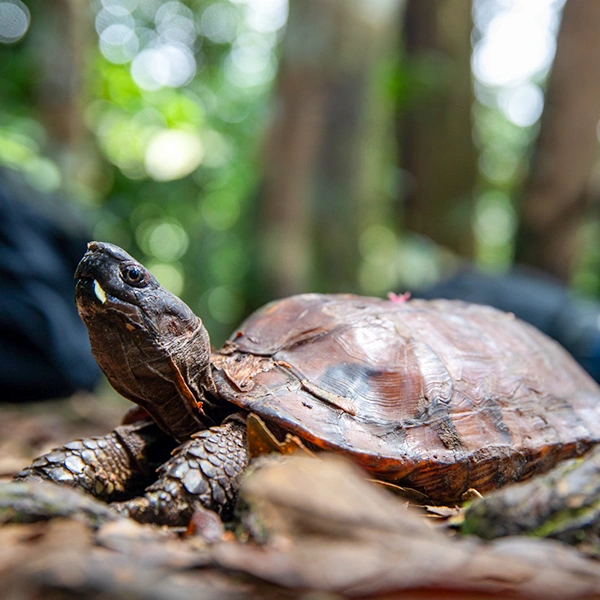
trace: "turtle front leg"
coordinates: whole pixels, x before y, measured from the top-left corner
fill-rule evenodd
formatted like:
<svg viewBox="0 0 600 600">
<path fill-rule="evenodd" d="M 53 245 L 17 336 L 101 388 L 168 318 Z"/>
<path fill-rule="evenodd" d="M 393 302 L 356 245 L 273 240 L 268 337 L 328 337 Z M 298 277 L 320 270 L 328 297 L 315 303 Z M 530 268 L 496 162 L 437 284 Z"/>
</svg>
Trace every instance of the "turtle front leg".
<svg viewBox="0 0 600 600">
<path fill-rule="evenodd" d="M 78 439 L 37 458 L 33 463 L 15 476 L 14 480 L 44 479 L 63 485 L 81 488 L 99 499 L 109 502 L 130 498 L 139 494 L 156 478 L 156 468 L 168 459 L 175 444 L 174 439 L 162 432 L 154 422 L 144 421 L 128 425 L 119 426 L 105 436 Z"/>
<path fill-rule="evenodd" d="M 239 488 L 241 476 L 249 462 L 246 440 L 246 426 L 242 419 L 234 417 L 230 421 L 218 426 L 199 432 L 173 452 L 173 457 L 159 468 L 159 478 L 147 488 L 144 495 L 125 502 L 113 503 L 112 507 L 138 521 L 169 525 L 187 525 L 196 509 L 207 508 L 225 516 L 230 513 Z"/>
</svg>

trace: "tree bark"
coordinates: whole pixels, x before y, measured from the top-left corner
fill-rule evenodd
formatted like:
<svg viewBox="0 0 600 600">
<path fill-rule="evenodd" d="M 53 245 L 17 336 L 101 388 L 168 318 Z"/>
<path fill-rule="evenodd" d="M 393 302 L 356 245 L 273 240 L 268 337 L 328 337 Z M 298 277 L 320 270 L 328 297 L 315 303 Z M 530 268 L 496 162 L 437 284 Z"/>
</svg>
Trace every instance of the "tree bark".
<svg viewBox="0 0 600 600">
<path fill-rule="evenodd" d="M 398 130 L 401 167 L 410 175 L 404 202 L 404 219 L 406 227 L 464 256 L 471 256 L 473 252 L 473 241 L 470 218 L 477 175 L 477 154 L 472 135 L 472 116 L 473 96 L 470 61 L 472 21 L 470 0 L 409 0 L 406 7 L 403 42 L 407 67 L 416 79 L 412 84 L 414 90 L 408 102 L 402 97 L 398 111 Z"/>
<path fill-rule="evenodd" d="M 365 185 L 365 137 L 372 124 L 366 117 L 373 62 L 387 36 L 389 13 L 398 7 L 400 0 L 379 0 L 372 4 L 346 0 L 291 0 L 288 27 L 283 43 L 281 63 L 277 81 L 275 115 L 266 145 L 264 194 L 262 199 L 263 225 L 261 241 L 270 295 L 281 296 L 308 290 L 336 291 L 357 289 L 356 274 L 359 260 L 358 243 L 362 201 L 370 194 Z"/>
<path fill-rule="evenodd" d="M 39 74 L 37 85 L 35 89 L 35 101 L 43 124 L 49 133 L 47 153 L 58 163 L 65 181 L 66 191 L 80 191 L 75 182 L 91 183 L 87 180 L 97 176 L 94 165 L 95 153 L 91 147 L 83 117 L 84 73 L 91 49 L 89 44 L 95 42 L 89 15 L 89 6 L 76 0 L 56 0 L 52 3 L 38 2 L 35 8 L 36 18 L 31 32 L 35 39 L 37 69 Z"/>
<path fill-rule="evenodd" d="M 600 62 L 600 3 L 583 0 L 569 0 L 565 5 L 557 42 L 557 50 L 546 94 L 546 100 L 531 170 L 522 199 L 522 223 L 518 238 L 517 259 L 545 270 L 567 281 L 578 253 L 578 233 L 593 196 L 598 194 L 598 190 L 592 191 L 592 172 L 598 157 L 597 125 L 600 114 L 600 78 L 597 73 Z"/>
</svg>

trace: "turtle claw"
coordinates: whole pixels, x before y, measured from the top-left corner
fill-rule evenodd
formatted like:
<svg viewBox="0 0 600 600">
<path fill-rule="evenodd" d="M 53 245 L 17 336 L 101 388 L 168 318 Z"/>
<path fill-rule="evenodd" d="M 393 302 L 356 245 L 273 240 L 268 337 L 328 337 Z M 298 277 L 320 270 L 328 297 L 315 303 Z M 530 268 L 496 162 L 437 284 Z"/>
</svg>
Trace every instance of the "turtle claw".
<svg viewBox="0 0 600 600">
<path fill-rule="evenodd" d="M 142 492 L 156 477 L 155 473 L 157 466 L 166 460 L 175 442 L 151 422 L 142 422 L 118 427 L 107 435 L 76 440 L 35 459 L 30 466 L 24 469 L 14 477 L 14 481 L 43 480 L 84 490 L 98 499 L 108 502 L 129 498 Z"/>
<path fill-rule="evenodd" d="M 187 526 L 194 513 L 199 510 L 210 509 L 226 518 L 231 514 L 240 484 L 241 476 L 248 464 L 248 454 L 246 446 L 246 424 L 233 420 L 200 432 L 176 449 L 173 456 L 158 469 L 159 478 L 145 490 L 144 495 L 125 501 L 112 503 L 111 507 L 119 513 L 130 517 L 138 521 L 174 526 Z"/>
</svg>

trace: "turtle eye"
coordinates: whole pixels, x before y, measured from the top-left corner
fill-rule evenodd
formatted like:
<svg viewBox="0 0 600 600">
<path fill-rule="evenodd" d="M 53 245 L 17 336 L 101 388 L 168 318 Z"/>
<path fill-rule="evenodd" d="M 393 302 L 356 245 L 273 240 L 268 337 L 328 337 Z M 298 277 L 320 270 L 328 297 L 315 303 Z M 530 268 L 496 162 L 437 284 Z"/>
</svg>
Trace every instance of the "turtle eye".
<svg viewBox="0 0 600 600">
<path fill-rule="evenodd" d="M 122 278 L 124 282 L 130 285 L 137 287 L 143 287 L 148 284 L 148 279 L 145 270 L 136 265 L 125 265 L 121 270 Z"/>
</svg>

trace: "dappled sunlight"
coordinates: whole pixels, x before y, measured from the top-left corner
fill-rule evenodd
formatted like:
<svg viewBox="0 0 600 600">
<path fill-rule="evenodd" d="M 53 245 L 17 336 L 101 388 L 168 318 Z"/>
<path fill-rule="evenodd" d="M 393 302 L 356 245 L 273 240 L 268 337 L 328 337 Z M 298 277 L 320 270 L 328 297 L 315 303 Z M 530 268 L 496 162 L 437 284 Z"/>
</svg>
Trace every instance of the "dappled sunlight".
<svg viewBox="0 0 600 600">
<path fill-rule="evenodd" d="M 22 403 L 23 423 L 9 409 L 0 421 L 0 479 L 14 479 L 0 490 L 0 537 L 7 549 L 0 558 L 0 588 L 28 595 L 195 597 L 378 597 L 398 595 L 473 597 L 487 595 L 578 597 L 600 591 L 598 524 L 600 413 L 596 414 L 600 377 L 600 158 L 600 86 L 595 61 L 600 52 L 600 0 L 108 0 L 0 0 L 0 403 Z M 27 402 L 60 398 L 75 394 L 64 417 L 50 403 L 46 419 L 28 418 Z M 101 376 L 136 405 L 123 417 L 96 387 Z M 367 472 L 354 472 L 313 455 L 318 449 L 347 456 Z M 65 438 L 68 419 L 82 429 Z M 575 456 L 558 471 L 545 471 Z"/>
<path fill-rule="evenodd" d="M 166 262 L 171 262 L 179 259 L 186 253 L 189 243 L 189 237 L 182 225 L 174 220 L 166 221 L 162 219 L 160 220 L 148 220 L 141 223 L 136 230 L 136 238 L 138 243 L 145 253 Z"/>
<path fill-rule="evenodd" d="M 232 325 L 238 322 L 243 315 L 244 302 L 238 290 L 229 286 L 220 286 L 209 290 L 206 294 L 206 300 L 208 307 L 209 314 L 217 321 L 224 324 Z"/>
<path fill-rule="evenodd" d="M 266 83 L 274 77 L 277 64 L 273 54 L 275 38 L 270 40 L 257 33 L 246 33 L 239 36 L 232 45 L 232 49 L 224 64 L 226 76 L 230 82 L 239 87 L 250 87 Z"/>
<path fill-rule="evenodd" d="M 496 270 L 507 270 L 513 262 L 512 247 L 512 241 L 517 231 L 517 217 L 508 194 L 498 191 L 489 191 L 481 195 L 477 204 L 473 221 L 474 232 L 480 263 Z"/>
<path fill-rule="evenodd" d="M 544 100 L 541 88 L 532 82 L 528 82 L 523 84 L 502 90 L 499 95 L 499 105 L 508 119 L 514 124 L 520 127 L 528 127 L 534 125 L 539 119 L 542 113 Z"/>
<path fill-rule="evenodd" d="M 201 306 L 216 336 L 246 310 L 240 281 L 246 274 L 246 261 L 238 230 L 258 174 L 253 170 L 254 150 L 264 118 L 259 110 L 277 71 L 277 46 L 288 15 L 287 0 L 255 0 L 200 2 L 138 0 L 95 0 L 92 4 L 101 57 L 99 90 L 85 112 L 86 122 L 97 137 L 102 154 L 129 180 L 129 200 L 115 196 L 111 203 L 132 206 L 130 218 L 120 219 L 101 231 L 119 231 L 121 243 L 134 242 L 148 259 L 158 278 L 172 291 L 182 292 L 186 298 L 199 298 L 205 293 Z M 216 236 L 228 234 L 230 252 L 220 252 L 210 231 Z M 156 204 L 160 210 L 134 210 L 137 203 L 141 207 Z M 178 184 L 178 193 L 164 191 L 167 184 Z M 204 270 L 194 266 L 203 259 L 206 263 Z M 198 198 L 196 206 L 189 206 L 189 198 Z"/>
<path fill-rule="evenodd" d="M 151 262 L 148 266 L 149 269 L 156 278 L 160 284 L 174 294 L 177 295 L 181 294 L 184 288 L 184 277 L 182 268 L 179 263 L 169 263 Z"/>
<path fill-rule="evenodd" d="M 157 90 L 163 87 L 181 87 L 190 82 L 196 71 L 196 63 L 192 52 L 184 45 L 166 43 L 153 48 L 146 48 L 136 55 L 132 62 L 131 72 L 134 82 L 142 89 L 150 91 Z"/>
<path fill-rule="evenodd" d="M 30 24 L 30 14 L 29 10 L 25 4 L 19 0 L 5 0 L 0 3 L 0 42 L 7 43 L 14 43 L 21 39 L 26 33 Z"/>
<path fill-rule="evenodd" d="M 203 35 L 209 40 L 215 43 L 222 44 L 226 44 L 230 43 L 234 40 L 239 28 L 240 17 L 239 13 L 234 7 L 224 3 L 215 3 L 209 5 L 202 11 L 199 22 L 199 28 Z"/>
<path fill-rule="evenodd" d="M 474 15 L 476 24 L 485 31 L 484 37 L 475 45 L 473 56 L 473 73 L 485 85 L 504 86 L 521 84 L 550 67 L 555 51 L 555 33 L 558 25 L 557 10 L 563 2 L 556 0 L 529 0 L 525 2 L 518 0 L 510 0 L 495 4 L 493 16 L 485 12 L 490 10 L 490 2 L 483 0 L 475 3 Z"/>
<path fill-rule="evenodd" d="M 25 35 L 29 27 L 31 18 L 29 10 L 25 4 L 19 0 L 4 0 L 0 2 L 0 42 L 10 44 L 18 41 Z"/>
<path fill-rule="evenodd" d="M 144 159 L 145 169 L 149 176 L 158 181 L 167 181 L 184 177 L 190 174 L 201 164 L 205 154 L 204 147 L 200 138 L 197 134 L 186 131 L 170 129 L 159 132 L 151 137 L 146 147 Z"/>
<path fill-rule="evenodd" d="M 152 266 L 163 283 L 194 305 L 218 340 L 229 333 L 232 323 L 265 297 L 276 260 L 300 289 L 345 289 L 383 296 L 394 288 L 417 288 L 435 282 L 462 253 L 483 269 L 498 272 L 510 268 L 515 257 L 519 194 L 525 180 L 544 105 L 545 86 L 556 47 L 556 35 L 564 0 L 474 0 L 472 13 L 454 14 L 465 26 L 447 19 L 453 8 L 439 9 L 442 22 L 454 24 L 444 35 L 462 36 L 462 58 L 449 47 L 422 49 L 410 58 L 401 52 L 401 0 L 316 5 L 314 14 L 302 3 L 304 23 L 289 26 L 289 0 L 92 0 L 84 5 L 66 3 L 61 18 L 71 14 L 77 33 L 45 52 L 44 32 L 50 23 L 36 21 L 36 12 L 20 0 L 0 0 L 0 49 L 6 53 L 0 71 L 14 76 L 4 80 L 7 97 L 32 104 L 25 109 L 8 101 L 0 122 L 0 164 L 21 171 L 36 189 L 51 192 L 74 191 L 81 203 L 93 208 L 93 236 L 118 243 Z M 415 188 L 440 180 L 425 167 L 421 176 L 402 164 L 402 153 L 422 152 L 422 161 L 448 163 L 448 173 L 460 172 L 469 162 L 473 176 L 468 192 L 452 189 L 452 176 L 435 190 L 431 205 L 456 202 L 452 210 L 422 217 L 432 228 L 419 234 L 407 217 Z M 470 106 L 422 144 L 404 147 L 408 136 L 397 123 L 415 106 L 433 123 L 439 117 L 432 108 L 447 94 L 462 67 L 466 89 L 451 102 Z M 575 280 L 585 287 L 594 284 L 593 265 Z M 450 146 L 466 138 L 473 152 L 469 157 Z M 330 218 L 341 206 L 356 211 L 356 218 Z M 277 80 L 281 54 L 296 54 Z M 434 245 L 436 227 L 452 234 Z M 328 248 L 337 265 L 326 270 Z M 288 213 L 286 203 L 305 202 Z M 350 254 L 348 273 L 340 266 Z M 272 187 L 273 170 L 282 178 Z M 581 236 L 591 240 L 596 228 Z M 362 60 L 364 71 L 351 69 Z M 344 235 L 355 240 L 344 247 Z M 280 226 L 289 217 L 290 230 Z"/>
<path fill-rule="evenodd" d="M 544 104 L 542 86 L 548 74 L 556 48 L 556 36 L 563 0 L 533 0 L 529 2 L 514 0 L 475 0 L 473 14 L 475 27 L 472 66 L 476 99 L 474 133 L 480 156 L 478 164 L 482 181 L 473 218 L 476 259 L 479 266 L 492 271 L 501 271 L 509 268 L 513 261 L 516 227 L 514 205 L 516 201 L 515 192 L 520 189 L 526 171 L 523 165 L 534 137 Z"/>
<path fill-rule="evenodd" d="M 241 209 L 239 198 L 225 189 L 210 193 L 200 198 L 200 204 L 199 209 L 205 223 L 211 228 L 218 231 L 225 231 L 234 226 L 240 217 Z"/>
</svg>

